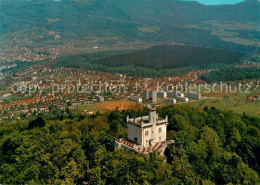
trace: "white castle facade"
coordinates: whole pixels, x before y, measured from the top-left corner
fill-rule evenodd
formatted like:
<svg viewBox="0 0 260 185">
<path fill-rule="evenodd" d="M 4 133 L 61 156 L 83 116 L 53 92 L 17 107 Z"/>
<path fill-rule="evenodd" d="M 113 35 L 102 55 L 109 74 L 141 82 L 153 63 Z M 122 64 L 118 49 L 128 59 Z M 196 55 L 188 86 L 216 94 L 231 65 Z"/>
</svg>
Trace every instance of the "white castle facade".
<svg viewBox="0 0 260 185">
<path fill-rule="evenodd" d="M 155 144 L 157 142 L 167 141 L 166 140 L 166 139 L 168 119 L 167 115 L 165 119 L 161 118 L 159 118 L 155 108 L 150 108 L 149 111 L 149 115 L 147 116 L 132 118 L 127 117 L 128 133 L 128 139 L 144 147 Z"/>
<path fill-rule="evenodd" d="M 151 107 L 150 109 L 149 107 L 149 115 L 135 118 L 130 118 L 127 115 L 128 135 L 127 139 L 119 138 L 115 139 L 115 148 L 119 148 L 122 147 L 128 151 L 134 151 L 134 152 L 146 154 L 150 153 L 154 150 L 155 150 L 163 154 L 164 150 L 167 148 L 168 144 L 173 143 L 173 141 L 172 140 L 167 142 L 166 140 L 168 120 L 168 116 L 165 117 L 167 118 L 160 118 L 157 113 L 155 108 Z"/>
</svg>

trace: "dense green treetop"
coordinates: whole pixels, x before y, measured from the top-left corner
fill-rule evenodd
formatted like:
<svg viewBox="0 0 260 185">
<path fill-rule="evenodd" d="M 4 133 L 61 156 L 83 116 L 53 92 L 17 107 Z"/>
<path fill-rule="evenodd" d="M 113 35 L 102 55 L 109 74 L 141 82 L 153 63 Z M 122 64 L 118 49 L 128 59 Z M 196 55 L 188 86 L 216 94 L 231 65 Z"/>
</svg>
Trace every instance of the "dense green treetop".
<svg viewBox="0 0 260 185">
<path fill-rule="evenodd" d="M 229 111 L 221 111 L 214 108 L 205 108 L 203 109 L 187 107 L 166 106 L 157 110 L 160 116 L 169 115 L 169 121 L 167 139 L 175 139 L 175 144 L 170 145 L 165 153 L 165 157 L 161 157 L 155 152 L 150 155 L 145 155 L 133 153 L 127 153 L 120 149 L 114 151 L 114 137 L 126 137 L 127 133 L 126 116 L 134 117 L 147 114 L 147 109 L 135 111 L 114 111 L 103 115 L 99 113 L 92 116 L 85 116 L 68 110 L 64 112 L 60 111 L 52 115 L 48 114 L 24 120 L 13 121 L 13 125 L 6 123 L 0 126 L 0 183 L 7 184 L 81 184 L 84 182 L 91 184 L 215 184 L 254 184 L 259 183 L 259 165 L 260 139 L 260 119 L 244 115 L 239 115 Z"/>
</svg>

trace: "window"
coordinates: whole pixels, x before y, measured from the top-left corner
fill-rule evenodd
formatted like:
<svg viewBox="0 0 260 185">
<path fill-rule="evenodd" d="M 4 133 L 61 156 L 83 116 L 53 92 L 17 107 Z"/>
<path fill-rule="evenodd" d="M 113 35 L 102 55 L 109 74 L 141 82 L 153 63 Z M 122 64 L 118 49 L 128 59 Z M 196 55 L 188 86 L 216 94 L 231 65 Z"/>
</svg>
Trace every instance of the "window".
<svg viewBox="0 0 260 185">
<path fill-rule="evenodd" d="M 145 136 L 148 136 L 149 135 L 149 131 L 145 131 Z"/>
<path fill-rule="evenodd" d="M 161 141 L 161 137 L 159 137 L 159 141 Z"/>
<path fill-rule="evenodd" d="M 161 133 L 162 132 L 162 128 L 159 128 L 158 131 L 158 133 Z"/>
</svg>

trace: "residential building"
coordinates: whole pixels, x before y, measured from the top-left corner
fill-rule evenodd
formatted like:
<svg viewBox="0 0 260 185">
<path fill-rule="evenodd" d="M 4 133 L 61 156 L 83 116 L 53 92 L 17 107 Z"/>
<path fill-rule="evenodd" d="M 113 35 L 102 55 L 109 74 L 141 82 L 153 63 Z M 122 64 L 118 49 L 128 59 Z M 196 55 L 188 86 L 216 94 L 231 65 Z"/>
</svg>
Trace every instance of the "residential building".
<svg viewBox="0 0 260 185">
<path fill-rule="evenodd" d="M 96 101 L 103 102 L 104 102 L 104 97 L 99 95 L 97 95 L 94 97 L 98 100 Z"/>
<path fill-rule="evenodd" d="M 164 91 L 159 91 L 158 93 L 157 91 L 157 96 L 162 98 L 166 98 L 167 97 L 167 93 Z"/>
<path fill-rule="evenodd" d="M 189 92 L 188 94 L 187 92 L 187 97 L 190 98 L 195 99 L 199 99 L 197 100 L 201 99 L 201 94 L 197 93 Z"/>
<path fill-rule="evenodd" d="M 143 90 L 143 98 L 144 100 L 148 100 L 149 98 L 148 94 L 148 90 Z"/>
<path fill-rule="evenodd" d="M 132 96 L 131 95 L 130 100 L 138 103 L 142 103 L 142 98 L 141 98 L 137 96 Z"/>
<path fill-rule="evenodd" d="M 176 97 L 176 100 L 184 102 L 188 102 L 190 100 L 186 97 L 183 97 L 180 96 Z"/>
<path fill-rule="evenodd" d="M 178 97 L 184 97 L 184 93 L 183 93 L 176 91 L 177 92 L 172 92 L 171 91 L 170 96 L 175 98 Z"/>
<path fill-rule="evenodd" d="M 157 93 L 158 92 L 154 91 L 143 90 L 143 99 L 146 100 L 151 101 L 149 102 L 156 103 L 157 101 Z"/>
<path fill-rule="evenodd" d="M 155 103 L 157 102 L 157 92 L 155 91 L 150 91 L 148 92 L 149 100 L 150 102 Z"/>
<path fill-rule="evenodd" d="M 164 100 L 166 101 L 164 102 L 172 104 L 176 104 L 176 99 L 172 99 L 168 98 Z"/>
</svg>

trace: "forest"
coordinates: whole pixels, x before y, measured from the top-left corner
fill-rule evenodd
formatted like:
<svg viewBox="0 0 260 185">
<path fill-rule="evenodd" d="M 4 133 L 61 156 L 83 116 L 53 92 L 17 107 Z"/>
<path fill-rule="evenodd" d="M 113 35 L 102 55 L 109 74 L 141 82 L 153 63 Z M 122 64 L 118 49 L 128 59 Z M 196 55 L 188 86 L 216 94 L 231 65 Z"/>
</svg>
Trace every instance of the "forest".
<svg viewBox="0 0 260 185">
<path fill-rule="evenodd" d="M 125 54 L 110 56 L 99 60 L 95 62 L 112 67 L 125 66 L 132 65 L 150 68 L 155 69 L 161 69 L 174 68 L 188 66 L 198 66 L 201 68 L 206 66 L 210 64 L 227 64 L 238 63 L 242 58 L 243 54 L 241 53 L 225 50 L 210 48 L 199 47 L 187 45 L 159 45 L 144 50 L 135 52 L 133 53 Z"/>
<path fill-rule="evenodd" d="M 82 67 L 88 70 L 97 70 L 114 73 L 116 72 L 123 73 L 133 76 L 151 77 L 162 76 L 175 76 L 182 75 L 194 69 L 219 68 L 239 63 L 244 58 L 244 53 L 211 48 L 206 48 L 187 45 L 159 45 L 139 51 L 132 52 L 128 51 L 110 51 L 89 53 L 76 55 L 64 56 L 57 59 L 55 64 L 53 67 L 57 68 L 64 67 L 71 67 L 80 68 Z"/>
<path fill-rule="evenodd" d="M 209 83 L 214 82 L 229 81 L 233 81 L 251 79 L 255 79 L 260 78 L 260 69 L 256 67 L 248 68 L 241 68 L 229 67 L 225 67 L 217 71 L 212 71 L 209 73 L 202 74 L 201 78 L 207 82 Z"/>
<path fill-rule="evenodd" d="M 149 155 L 127 153 L 121 149 L 114 150 L 114 137 L 126 137 L 127 133 L 126 116 L 134 117 L 147 114 L 148 110 L 146 108 L 138 110 L 118 111 L 102 114 L 98 112 L 94 115 L 87 116 L 68 109 L 64 112 L 53 107 L 51 113 L 39 115 L 19 120 L 8 120 L 0 125 L 0 184 L 7 184 L 123 184 L 231 184 L 259 184 L 259 173 L 260 139 L 260 119 L 245 114 L 241 115 L 228 111 L 221 111 L 213 107 L 193 108 L 187 106 L 179 107 L 171 105 L 156 109 L 161 117 L 168 115 L 169 119 L 167 138 L 175 140 L 175 144 L 170 145 L 165 152 L 165 156 L 160 156 L 155 152 Z"/>
</svg>

